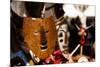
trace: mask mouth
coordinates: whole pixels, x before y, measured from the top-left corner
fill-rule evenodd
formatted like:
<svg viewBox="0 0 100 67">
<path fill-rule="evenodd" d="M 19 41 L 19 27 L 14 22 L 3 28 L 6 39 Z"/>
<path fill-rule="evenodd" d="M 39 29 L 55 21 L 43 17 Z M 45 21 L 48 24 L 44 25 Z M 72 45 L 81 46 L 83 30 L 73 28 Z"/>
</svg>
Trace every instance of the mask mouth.
<svg viewBox="0 0 100 67">
<path fill-rule="evenodd" d="M 62 53 L 67 54 L 69 53 L 68 49 L 66 49 L 62 51 Z"/>
<path fill-rule="evenodd" d="M 41 47 L 40 47 L 42 51 L 45 51 L 47 48 L 47 41 L 46 40 L 41 42 Z"/>
<path fill-rule="evenodd" d="M 67 49 L 69 47 L 65 45 L 61 46 L 64 48 L 62 49 Z"/>
<path fill-rule="evenodd" d="M 45 45 L 46 46 L 42 45 L 41 46 L 41 50 L 44 51 L 47 49 L 47 46 Z"/>
</svg>

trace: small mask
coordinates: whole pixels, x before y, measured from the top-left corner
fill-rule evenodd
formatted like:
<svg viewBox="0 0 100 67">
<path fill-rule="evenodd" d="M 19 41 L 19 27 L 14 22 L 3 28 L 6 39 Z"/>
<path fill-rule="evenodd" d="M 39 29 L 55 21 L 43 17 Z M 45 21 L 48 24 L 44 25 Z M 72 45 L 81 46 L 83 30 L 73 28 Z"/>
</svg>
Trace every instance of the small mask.
<svg viewBox="0 0 100 67">
<path fill-rule="evenodd" d="M 63 56 L 66 58 L 69 56 L 66 54 L 70 53 L 67 51 L 69 50 L 68 47 L 68 40 L 70 35 L 69 34 L 68 27 L 67 29 L 67 24 L 63 24 L 59 27 L 58 32 L 58 39 L 59 47 L 61 51 Z"/>
</svg>

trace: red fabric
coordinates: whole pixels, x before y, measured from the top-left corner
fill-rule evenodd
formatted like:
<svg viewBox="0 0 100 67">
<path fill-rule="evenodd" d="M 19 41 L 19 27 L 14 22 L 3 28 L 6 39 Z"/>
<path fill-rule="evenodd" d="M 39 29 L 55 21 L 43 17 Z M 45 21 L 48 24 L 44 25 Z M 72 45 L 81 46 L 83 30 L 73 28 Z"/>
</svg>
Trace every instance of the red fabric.
<svg viewBox="0 0 100 67">
<path fill-rule="evenodd" d="M 52 62 L 52 60 L 54 64 L 60 64 L 62 61 L 62 56 L 60 55 L 62 55 L 60 50 L 56 50 L 55 52 L 54 50 L 52 57 L 51 56 L 46 59 L 46 61 L 45 59 L 46 63 Z"/>
<path fill-rule="evenodd" d="M 83 46 L 85 42 L 85 39 L 83 35 L 80 40 L 80 44 Z"/>
<path fill-rule="evenodd" d="M 85 42 L 84 33 L 85 33 L 85 29 L 82 27 L 81 26 L 80 31 L 82 34 L 80 40 L 80 44 L 83 46 Z"/>
</svg>

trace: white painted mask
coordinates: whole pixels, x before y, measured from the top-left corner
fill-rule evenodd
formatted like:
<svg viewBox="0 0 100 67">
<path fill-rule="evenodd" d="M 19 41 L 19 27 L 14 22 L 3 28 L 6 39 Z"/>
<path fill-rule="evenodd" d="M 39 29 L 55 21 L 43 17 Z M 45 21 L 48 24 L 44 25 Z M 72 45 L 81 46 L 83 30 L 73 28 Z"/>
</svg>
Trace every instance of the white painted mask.
<svg viewBox="0 0 100 67">
<path fill-rule="evenodd" d="M 67 56 L 68 52 L 68 42 L 69 36 L 70 36 L 68 31 L 67 24 L 61 24 L 63 25 L 59 26 L 58 33 L 58 39 L 59 47 L 61 51 L 63 56 L 66 58 L 67 58 L 68 54 Z"/>
</svg>

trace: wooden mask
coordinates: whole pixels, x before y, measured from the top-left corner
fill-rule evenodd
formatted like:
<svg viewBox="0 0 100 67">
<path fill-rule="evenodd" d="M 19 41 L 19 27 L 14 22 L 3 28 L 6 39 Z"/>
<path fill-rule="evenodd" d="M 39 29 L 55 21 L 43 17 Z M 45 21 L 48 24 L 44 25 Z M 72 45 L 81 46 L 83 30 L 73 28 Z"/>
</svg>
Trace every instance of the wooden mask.
<svg viewBox="0 0 100 67">
<path fill-rule="evenodd" d="M 55 23 L 52 17 L 46 18 L 36 18 L 26 17 L 25 19 L 24 17 L 23 26 L 23 31 L 24 41 L 27 45 L 29 49 L 31 49 L 34 54 L 41 59 L 46 59 L 49 55 L 50 57 L 50 53 L 51 55 L 53 51 L 54 51 L 57 39 L 57 33 Z"/>
<path fill-rule="evenodd" d="M 68 26 L 67 24 L 63 24 L 59 26 L 61 27 L 58 29 L 58 40 L 60 51 L 61 49 L 62 55 L 66 58 L 67 58 L 69 53 L 69 46 L 68 48 L 70 33 L 69 35 Z"/>
</svg>

